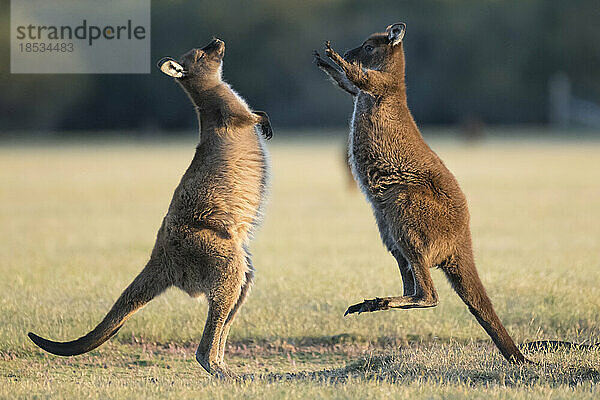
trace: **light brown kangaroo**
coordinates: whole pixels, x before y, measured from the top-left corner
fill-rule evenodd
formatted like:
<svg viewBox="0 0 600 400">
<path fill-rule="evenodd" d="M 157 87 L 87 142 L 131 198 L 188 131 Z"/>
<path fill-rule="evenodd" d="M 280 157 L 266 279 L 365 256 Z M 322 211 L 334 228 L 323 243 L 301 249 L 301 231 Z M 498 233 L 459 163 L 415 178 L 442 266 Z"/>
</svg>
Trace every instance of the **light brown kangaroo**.
<svg viewBox="0 0 600 400">
<path fill-rule="evenodd" d="M 164 58 L 159 65 L 162 71 L 175 78 L 188 95 L 196 108 L 200 122 L 200 140 L 193 159 L 175 191 L 167 213 L 158 232 L 156 241 L 147 265 L 125 290 L 99 325 L 85 336 L 71 342 L 52 342 L 29 332 L 30 339 L 41 348 L 51 353 L 64 356 L 77 355 L 93 350 L 114 335 L 124 323 L 139 309 L 170 286 L 176 286 L 194 297 L 205 295 L 209 306 L 204 332 L 196 353 L 196 359 L 208 372 L 216 376 L 227 377 L 232 376 L 223 360 L 226 340 L 233 320 L 248 294 L 255 273 L 247 247 L 253 231 L 259 221 L 267 185 L 268 173 L 267 156 L 262 137 L 255 130 L 255 125 L 260 124 L 264 136 L 268 139 L 273 135 L 268 117 L 264 112 L 252 112 L 247 105 L 221 78 L 221 69 L 225 46 L 221 40 L 215 39 L 203 49 L 193 49 L 182 56 L 179 62 Z"/>
<path fill-rule="evenodd" d="M 385 33 L 374 33 L 360 46 L 347 52 L 343 58 L 326 43 L 325 53 L 338 67 L 332 66 L 315 51 L 315 62 L 340 87 L 354 96 L 354 107 L 349 136 L 349 157 L 354 176 L 372 207 L 382 240 L 398 263 L 403 283 L 403 296 L 378 298 L 350 306 L 345 314 L 387 310 L 391 308 L 423 308 L 436 306 L 439 300 L 429 272 L 430 267 L 440 267 L 455 290 L 507 360 L 517 363 L 527 362 L 498 318 L 476 270 L 472 250 L 467 202 L 454 176 L 425 142 L 408 108 L 405 84 L 405 63 L 403 42 L 406 26 L 403 22 L 388 26 Z"/>
</svg>

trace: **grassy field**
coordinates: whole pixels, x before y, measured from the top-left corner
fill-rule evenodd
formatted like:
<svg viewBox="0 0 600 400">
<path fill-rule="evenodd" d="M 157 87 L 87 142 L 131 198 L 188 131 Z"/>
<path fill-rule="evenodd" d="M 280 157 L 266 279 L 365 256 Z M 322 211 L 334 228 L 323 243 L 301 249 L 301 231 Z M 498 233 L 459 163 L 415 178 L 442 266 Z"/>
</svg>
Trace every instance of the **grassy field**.
<svg viewBox="0 0 600 400">
<path fill-rule="evenodd" d="M 25 335 L 30 330 L 55 340 L 73 339 L 91 330 L 145 263 L 173 191 L 192 156 L 195 143 L 193 138 L 176 142 L 120 142 L 109 144 L 4 145 L 0 150 L 0 398 L 119 398 L 166 397 L 215 399 L 261 397 L 284 398 L 597 398 L 600 394 L 600 349 L 529 354 L 539 365 L 509 366 L 437 270 L 432 272 L 441 299 L 438 307 L 425 310 L 397 310 L 343 317 L 346 306 L 370 297 L 399 294 L 402 286 L 394 259 L 383 250 L 369 207 L 359 192 L 350 188 L 342 160 L 342 141 L 272 141 L 273 186 L 266 219 L 252 247 L 257 274 L 255 287 L 232 328 L 226 359 L 234 371 L 247 378 L 241 383 L 218 382 L 208 377 L 193 357 L 206 317 L 206 305 L 172 289 L 134 316 L 109 343 L 86 355 L 72 358 L 53 357 L 36 348 Z M 561 339 L 589 343 L 600 342 L 600 141 L 538 142 L 531 140 L 492 140 L 469 146 L 448 140 L 433 140 L 431 144 L 458 178 L 469 200 L 475 251 L 480 274 L 503 322 L 518 343 L 540 339 Z"/>
</svg>

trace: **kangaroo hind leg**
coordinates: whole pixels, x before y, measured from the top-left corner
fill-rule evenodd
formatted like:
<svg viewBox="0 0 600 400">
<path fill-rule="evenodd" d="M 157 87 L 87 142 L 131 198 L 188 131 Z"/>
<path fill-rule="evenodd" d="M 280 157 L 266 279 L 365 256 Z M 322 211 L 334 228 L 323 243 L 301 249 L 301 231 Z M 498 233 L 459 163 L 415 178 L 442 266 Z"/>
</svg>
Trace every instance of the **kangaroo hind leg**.
<svg viewBox="0 0 600 400">
<path fill-rule="evenodd" d="M 224 354 L 228 335 L 235 316 L 245 301 L 250 291 L 254 277 L 254 270 L 251 259 L 249 254 L 247 252 L 246 259 L 246 270 L 240 294 L 237 301 L 227 317 L 224 325 L 219 343 L 219 347 L 218 360 L 220 363 L 224 363 Z"/>
<path fill-rule="evenodd" d="M 242 263 L 234 259 L 223 259 L 215 266 L 215 270 L 211 271 L 210 282 L 210 286 L 207 291 L 208 309 L 208 313 L 202 338 L 196 352 L 196 359 L 207 372 L 216 377 L 223 378 L 230 378 L 234 376 L 219 359 L 220 344 L 227 319 L 234 307 L 240 296 L 243 277 Z"/>
<path fill-rule="evenodd" d="M 409 263 L 405 256 L 402 253 L 393 236 L 388 223 L 383 214 L 379 210 L 374 213 L 381 239 L 387 249 L 392 255 L 396 261 L 401 275 L 403 287 L 403 296 L 410 296 L 415 294 L 415 279 Z"/>
<path fill-rule="evenodd" d="M 396 260 L 401 274 L 403 286 L 403 296 L 377 298 L 369 300 L 350 306 L 347 310 L 344 315 L 355 313 L 370 312 L 395 308 L 423 308 L 437 306 L 437 295 L 429 271 L 429 264 L 416 255 L 412 257 L 412 261 L 408 259 L 404 254 L 415 254 L 415 252 L 403 252 L 383 213 L 376 210 L 374 214 L 376 219 L 380 235 L 383 242 Z"/>
<path fill-rule="evenodd" d="M 407 309 L 414 308 L 426 308 L 435 307 L 438 303 L 438 297 L 429 272 L 429 266 L 425 263 L 415 260 L 411 263 L 411 268 L 408 272 L 412 273 L 414 281 L 414 293 L 411 295 L 378 298 L 372 299 L 350 306 L 345 314 L 380 311 L 395 308 Z"/>
<path fill-rule="evenodd" d="M 403 285 L 403 296 L 411 296 L 415 295 L 416 289 L 415 278 L 411 267 L 408 261 L 402 254 L 400 250 L 396 249 L 391 251 L 392 254 L 397 261 L 401 276 Z"/>
</svg>

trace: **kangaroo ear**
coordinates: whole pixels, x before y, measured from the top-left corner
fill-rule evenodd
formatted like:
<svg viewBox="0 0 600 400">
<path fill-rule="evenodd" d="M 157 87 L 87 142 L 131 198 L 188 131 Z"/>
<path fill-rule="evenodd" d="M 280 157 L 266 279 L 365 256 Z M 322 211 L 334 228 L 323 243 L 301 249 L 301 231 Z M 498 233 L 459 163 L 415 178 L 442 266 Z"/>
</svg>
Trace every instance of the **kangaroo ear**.
<svg viewBox="0 0 600 400">
<path fill-rule="evenodd" d="M 181 78 L 185 76 L 185 71 L 183 67 L 178 63 L 174 60 L 168 57 L 160 59 L 157 65 L 161 71 L 167 75 L 176 78 Z"/>
<path fill-rule="evenodd" d="M 406 29 L 406 24 L 401 22 L 400 23 L 396 23 L 389 26 L 386 29 L 388 36 L 389 43 L 394 46 L 401 42 L 404 36 Z"/>
</svg>

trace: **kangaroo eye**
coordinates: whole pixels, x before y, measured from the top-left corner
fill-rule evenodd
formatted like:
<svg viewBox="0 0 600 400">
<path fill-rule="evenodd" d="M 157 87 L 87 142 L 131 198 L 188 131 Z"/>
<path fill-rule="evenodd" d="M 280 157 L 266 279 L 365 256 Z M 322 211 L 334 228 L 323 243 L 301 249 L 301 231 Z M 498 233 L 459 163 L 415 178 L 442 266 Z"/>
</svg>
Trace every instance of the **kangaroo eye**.
<svg viewBox="0 0 600 400">
<path fill-rule="evenodd" d="M 373 50 L 373 46 L 369 45 L 365 45 L 364 47 L 365 51 L 370 52 Z"/>
</svg>

